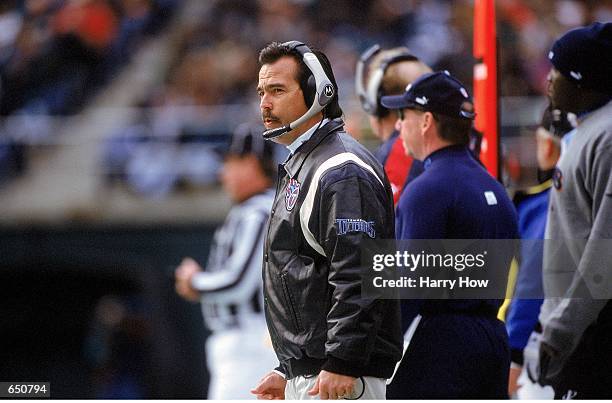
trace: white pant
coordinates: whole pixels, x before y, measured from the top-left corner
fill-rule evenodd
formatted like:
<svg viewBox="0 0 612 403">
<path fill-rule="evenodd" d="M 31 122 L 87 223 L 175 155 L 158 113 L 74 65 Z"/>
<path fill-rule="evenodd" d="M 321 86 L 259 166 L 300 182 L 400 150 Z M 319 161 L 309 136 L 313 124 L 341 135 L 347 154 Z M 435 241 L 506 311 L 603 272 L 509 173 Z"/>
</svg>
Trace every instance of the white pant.
<svg viewBox="0 0 612 403">
<path fill-rule="evenodd" d="M 210 373 L 210 382 L 208 398 L 217 400 L 230 399 L 252 399 L 256 397 L 249 392 L 266 373 L 277 365 L 278 361 L 269 340 L 266 324 L 263 315 L 256 315 L 246 320 L 241 320 L 242 327 L 233 329 L 216 331 L 208 339 L 206 345 L 207 362 Z"/>
<path fill-rule="evenodd" d="M 386 379 L 367 376 L 356 378 L 353 390 L 350 396 L 345 397 L 346 400 L 355 400 L 359 399 L 370 400 L 385 400 L 386 396 Z M 308 377 L 298 376 L 288 381 L 285 390 L 285 400 L 312 400 L 319 399 L 318 395 L 316 396 L 311 396 L 307 393 L 316 384 L 317 376 Z"/>
</svg>

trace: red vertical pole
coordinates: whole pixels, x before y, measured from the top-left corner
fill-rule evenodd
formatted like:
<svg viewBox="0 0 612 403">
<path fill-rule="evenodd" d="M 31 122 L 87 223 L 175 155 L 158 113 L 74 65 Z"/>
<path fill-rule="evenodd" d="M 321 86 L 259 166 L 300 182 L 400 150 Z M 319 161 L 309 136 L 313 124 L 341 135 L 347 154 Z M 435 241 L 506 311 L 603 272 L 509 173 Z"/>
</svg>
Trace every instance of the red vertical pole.
<svg viewBox="0 0 612 403">
<path fill-rule="evenodd" d="M 498 115 L 498 85 L 496 28 L 495 5 L 494 0 L 474 0 L 474 39 L 473 54 L 477 61 L 474 67 L 474 98 L 476 113 L 475 128 L 483 134 L 483 138 L 480 158 L 489 172 L 496 178 L 500 179 L 500 149 Z"/>
</svg>

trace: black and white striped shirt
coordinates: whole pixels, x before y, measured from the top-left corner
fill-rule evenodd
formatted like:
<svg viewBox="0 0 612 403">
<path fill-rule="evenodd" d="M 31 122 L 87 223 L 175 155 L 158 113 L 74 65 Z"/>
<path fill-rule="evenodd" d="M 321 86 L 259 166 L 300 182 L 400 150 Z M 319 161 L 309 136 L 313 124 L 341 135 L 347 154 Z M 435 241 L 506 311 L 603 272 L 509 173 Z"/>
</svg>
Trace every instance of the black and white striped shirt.
<svg viewBox="0 0 612 403">
<path fill-rule="evenodd" d="M 225 329 L 240 325 L 240 318 L 245 315 L 261 314 L 262 300 L 262 264 L 264 229 L 268 220 L 274 194 L 270 189 L 234 206 L 230 211 L 223 224 L 215 233 L 207 265 L 204 272 L 198 273 L 192 280 L 193 287 L 202 293 L 201 303 L 203 314 L 207 325 L 212 331 Z"/>
</svg>

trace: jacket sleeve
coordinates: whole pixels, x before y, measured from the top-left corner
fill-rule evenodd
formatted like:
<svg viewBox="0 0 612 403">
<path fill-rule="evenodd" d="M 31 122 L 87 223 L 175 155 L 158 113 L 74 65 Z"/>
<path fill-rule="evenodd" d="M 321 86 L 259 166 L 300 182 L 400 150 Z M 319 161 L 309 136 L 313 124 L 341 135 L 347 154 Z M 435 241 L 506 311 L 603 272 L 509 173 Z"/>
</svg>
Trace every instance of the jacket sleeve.
<svg viewBox="0 0 612 403">
<path fill-rule="evenodd" d="M 563 301 L 553 312 L 543 332 L 543 340 L 556 350 L 564 352 L 560 360 L 565 360 L 575 348 L 587 327 L 596 321 L 599 314 L 610 298 L 612 293 L 612 272 L 609 268 L 612 261 L 612 249 L 610 245 L 612 238 L 612 183 L 612 144 L 608 143 L 606 147 L 602 147 L 592 160 L 592 168 L 590 174 L 585 176 L 585 186 L 592 198 L 592 227 L 579 261 L 577 270 Z"/>
<path fill-rule="evenodd" d="M 543 299 L 512 299 L 507 318 L 506 319 L 506 326 L 510 348 L 512 362 L 521 366 L 523 365 L 523 351 L 527 344 L 529 337 L 535 328 L 538 322 L 538 315 Z"/>
<path fill-rule="evenodd" d="M 543 254 L 543 243 L 547 205 L 543 203 L 537 210 L 531 210 L 531 212 L 537 211 L 538 215 L 525 213 L 519 209 L 519 214 L 524 223 L 529 220 L 529 224 L 522 227 L 521 236 L 523 240 L 521 247 L 519 269 L 515 288 L 506 319 L 506 328 L 508 333 L 512 362 L 519 365 L 523 365 L 523 351 L 527 344 L 530 336 L 538 322 L 538 317 L 543 300 L 542 270 Z"/>
<path fill-rule="evenodd" d="M 388 301 L 362 298 L 362 243 L 369 239 L 393 238 L 393 210 L 390 195 L 378 177 L 351 163 L 336 169 L 321 178 L 319 195 L 317 199 L 319 214 L 311 223 L 314 235 L 323 249 L 329 265 L 328 280 L 332 295 L 331 304 L 327 317 L 326 362 L 322 369 L 337 373 L 354 376 L 361 376 L 360 367 L 368 364 Z"/>
</svg>

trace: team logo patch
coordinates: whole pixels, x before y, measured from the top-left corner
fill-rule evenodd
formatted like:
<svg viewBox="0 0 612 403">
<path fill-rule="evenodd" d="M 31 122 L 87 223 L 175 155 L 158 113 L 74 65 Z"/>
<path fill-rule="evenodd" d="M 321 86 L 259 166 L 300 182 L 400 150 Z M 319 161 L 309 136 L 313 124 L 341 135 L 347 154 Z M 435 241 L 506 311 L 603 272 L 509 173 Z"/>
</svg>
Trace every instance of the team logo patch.
<svg viewBox="0 0 612 403">
<path fill-rule="evenodd" d="M 426 105 L 428 102 L 428 98 L 424 96 L 420 97 L 416 97 L 415 100 L 418 103 L 422 105 Z"/>
<path fill-rule="evenodd" d="M 371 238 L 375 238 L 376 234 L 374 227 L 375 222 L 371 221 L 367 222 L 361 219 L 336 219 L 337 229 L 337 235 L 344 235 L 348 233 L 357 232 L 362 232 L 367 234 Z"/>
<path fill-rule="evenodd" d="M 580 72 L 570 71 L 570 74 L 573 78 L 577 80 L 581 80 L 582 78 L 582 74 Z"/>
<path fill-rule="evenodd" d="M 567 394 L 563 395 L 562 400 L 572 400 L 577 397 L 578 393 L 577 391 L 569 389 L 566 393 Z"/>
<path fill-rule="evenodd" d="M 498 204 L 497 199 L 494 192 L 490 191 L 485 191 L 484 194 L 486 200 L 488 205 L 496 205 Z"/>
<path fill-rule="evenodd" d="M 562 189 L 562 184 L 563 176 L 561 170 L 557 167 L 556 167 L 553 173 L 553 174 L 552 178 L 554 187 L 559 191 Z"/>
<path fill-rule="evenodd" d="M 294 208 L 298 198 L 301 185 L 297 180 L 292 178 L 289 181 L 287 185 L 285 195 L 285 200 L 286 208 L 289 212 Z"/>
</svg>

